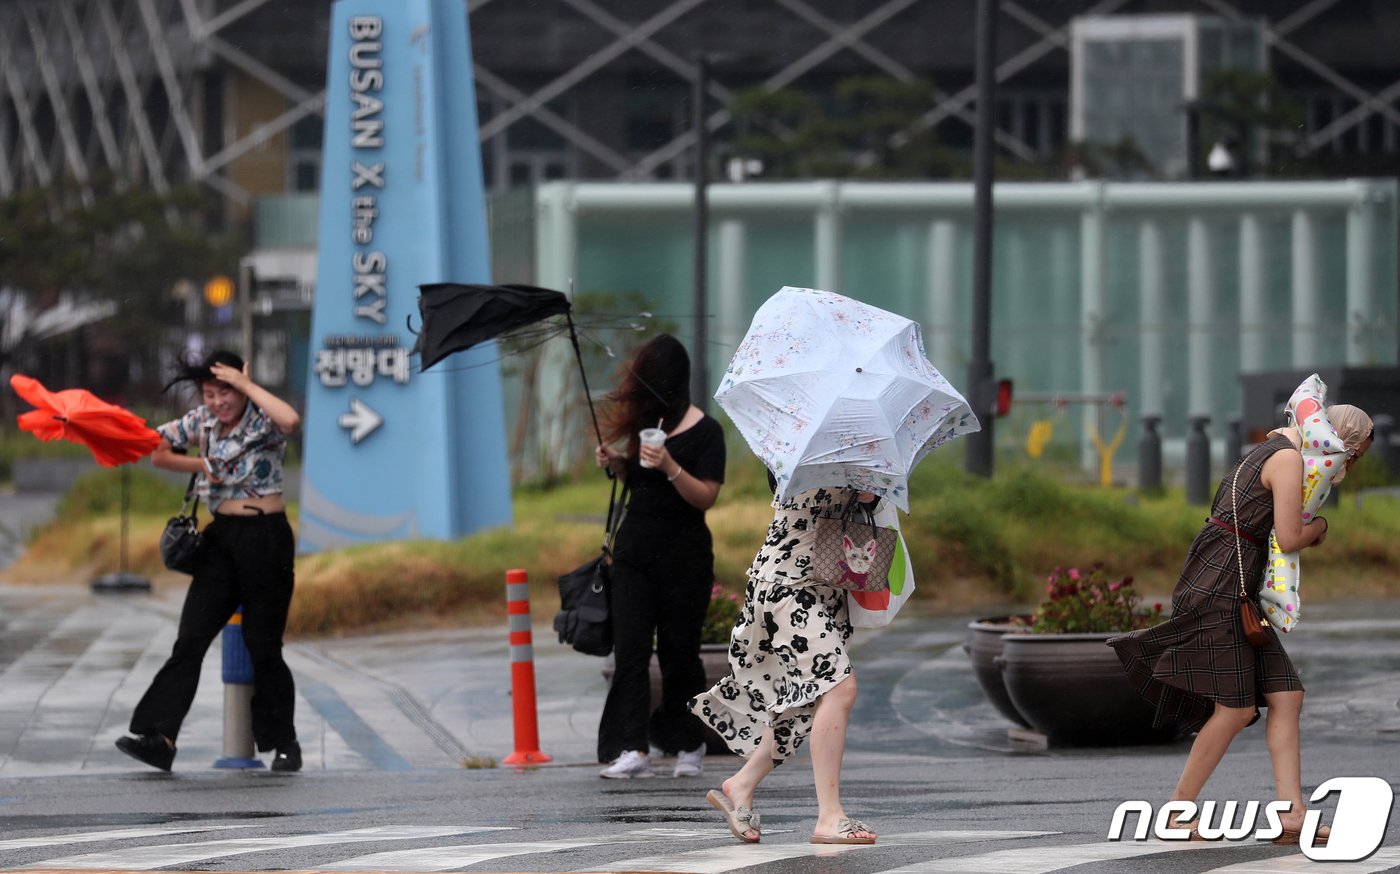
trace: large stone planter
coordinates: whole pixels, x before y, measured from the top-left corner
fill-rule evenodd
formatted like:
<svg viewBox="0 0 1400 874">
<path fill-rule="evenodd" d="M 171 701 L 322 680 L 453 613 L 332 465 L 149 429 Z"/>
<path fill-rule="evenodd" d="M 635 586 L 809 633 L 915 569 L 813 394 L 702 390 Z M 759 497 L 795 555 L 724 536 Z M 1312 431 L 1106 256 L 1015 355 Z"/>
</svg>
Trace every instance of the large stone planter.
<svg viewBox="0 0 1400 874">
<path fill-rule="evenodd" d="M 1169 742 L 1179 734 L 1175 726 L 1152 728 L 1152 710 L 1133 689 L 1116 654 L 1105 642 L 1118 633 L 1042 634 L 1003 634 L 1000 660 L 1006 692 L 1015 710 L 1053 746 L 1105 746 L 1147 744 Z"/>
<path fill-rule="evenodd" d="M 971 661 L 976 679 L 989 701 L 999 713 L 1011 721 L 1025 728 L 1031 727 L 1029 722 L 1021 715 L 1012 702 L 1005 686 L 1000 659 L 1003 650 L 1002 637 L 1015 628 L 1011 625 L 1012 615 L 979 619 L 969 623 L 967 634 L 963 647 Z"/>
</svg>

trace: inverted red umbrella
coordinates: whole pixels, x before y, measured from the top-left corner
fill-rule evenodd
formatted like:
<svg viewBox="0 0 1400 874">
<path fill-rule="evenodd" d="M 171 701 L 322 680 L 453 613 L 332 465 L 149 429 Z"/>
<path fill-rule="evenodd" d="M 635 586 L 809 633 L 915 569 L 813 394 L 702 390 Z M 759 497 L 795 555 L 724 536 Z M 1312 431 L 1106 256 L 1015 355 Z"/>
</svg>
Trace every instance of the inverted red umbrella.
<svg viewBox="0 0 1400 874">
<path fill-rule="evenodd" d="M 138 460 L 154 451 L 162 441 L 160 435 L 147 425 L 144 419 L 123 408 L 103 401 L 85 389 L 68 389 L 52 393 L 32 377 L 16 374 L 10 378 L 10 385 L 21 398 L 37 408 L 20 415 L 17 420 L 20 428 L 45 441 L 65 439 L 88 447 L 99 465 L 111 467 Z"/>
</svg>

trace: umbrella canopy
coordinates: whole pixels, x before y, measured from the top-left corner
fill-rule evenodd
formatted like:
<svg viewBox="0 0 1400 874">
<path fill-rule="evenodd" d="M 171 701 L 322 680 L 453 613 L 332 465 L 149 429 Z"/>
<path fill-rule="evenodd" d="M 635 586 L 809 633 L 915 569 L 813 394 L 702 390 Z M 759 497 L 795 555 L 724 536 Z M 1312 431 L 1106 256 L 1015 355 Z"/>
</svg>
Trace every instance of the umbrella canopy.
<svg viewBox="0 0 1400 874">
<path fill-rule="evenodd" d="M 918 323 L 836 293 L 786 286 L 759 308 L 714 397 L 777 479 L 779 499 L 821 486 L 847 486 L 880 494 L 908 512 L 908 475 L 931 450 L 954 437 L 981 429 L 965 400 L 926 358 Z"/>
<path fill-rule="evenodd" d="M 73 389 L 51 392 L 33 378 L 18 374 L 11 376 L 10 383 L 17 394 L 37 409 L 21 414 L 18 418 L 19 427 L 45 441 L 64 439 L 87 446 L 100 465 L 111 467 L 137 460 L 149 454 L 160 445 L 161 436 L 145 424 L 144 419 L 121 407 L 109 404 L 84 389 Z"/>
<path fill-rule="evenodd" d="M 421 356 L 423 370 L 427 369 L 452 353 L 460 352 L 510 331 L 555 315 L 568 314 L 571 308 L 568 298 L 561 292 L 525 285 L 484 285 L 449 283 L 420 284 L 419 304 L 422 327 L 412 352 Z"/>
</svg>

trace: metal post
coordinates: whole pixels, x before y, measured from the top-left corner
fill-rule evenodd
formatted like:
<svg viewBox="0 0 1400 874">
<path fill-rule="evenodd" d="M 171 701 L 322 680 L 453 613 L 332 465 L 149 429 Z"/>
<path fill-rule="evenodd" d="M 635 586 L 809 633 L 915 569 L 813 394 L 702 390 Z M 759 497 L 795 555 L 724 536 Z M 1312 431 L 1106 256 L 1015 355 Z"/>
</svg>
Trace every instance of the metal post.
<svg viewBox="0 0 1400 874">
<path fill-rule="evenodd" d="M 120 546 L 119 571 L 100 574 L 90 582 L 90 589 L 96 592 L 116 592 L 129 591 L 150 592 L 152 582 L 146 576 L 130 571 L 128 561 L 130 486 L 130 465 L 122 465 L 120 472 Z"/>
<path fill-rule="evenodd" d="M 1197 505 L 1209 503 L 1210 498 L 1210 444 L 1205 429 L 1210 420 L 1210 416 L 1197 415 L 1189 417 L 1190 429 L 1186 443 L 1186 498 L 1188 503 Z"/>
<path fill-rule="evenodd" d="M 977 0 L 976 67 L 977 97 L 974 163 L 974 245 L 971 355 L 968 366 L 968 396 L 982 429 L 968 436 L 965 466 L 970 473 L 991 477 L 994 466 L 994 368 L 990 358 L 991 282 L 992 255 L 994 155 L 993 150 L 995 103 L 996 0 Z"/>
<path fill-rule="evenodd" d="M 212 766 L 219 769 L 255 769 L 265 767 L 256 756 L 252 728 L 251 701 L 253 694 L 253 669 L 251 656 L 246 647 L 242 630 L 241 607 L 230 619 L 222 634 L 222 679 L 224 683 L 224 721 L 223 754 Z"/>
<path fill-rule="evenodd" d="M 1241 457 L 1243 453 L 1243 437 L 1242 420 L 1237 417 L 1229 420 L 1227 424 L 1227 430 L 1225 446 L 1225 465 L 1227 469 L 1233 466 Z"/>
<path fill-rule="evenodd" d="M 1190 101 L 1183 106 L 1185 116 L 1186 130 L 1187 165 L 1188 177 L 1192 180 L 1198 180 L 1203 175 L 1201 171 L 1201 150 L 1200 137 L 1201 105 L 1195 101 Z"/>
<path fill-rule="evenodd" d="M 253 338 L 253 290 L 255 283 L 255 276 L 250 258 L 243 258 L 239 265 L 237 290 L 239 305 L 240 329 L 240 340 L 243 358 L 251 365 L 254 359 Z"/>
<path fill-rule="evenodd" d="M 1371 451 L 1375 453 L 1387 471 L 1393 476 L 1397 473 L 1395 453 L 1391 443 L 1392 435 L 1394 431 L 1394 418 L 1387 414 L 1378 414 L 1373 417 L 1373 446 Z"/>
<path fill-rule="evenodd" d="M 693 83 L 692 105 L 695 142 L 694 157 L 694 178 L 695 194 L 694 217 L 694 265 L 691 402 L 703 411 L 708 411 L 709 391 L 706 326 L 707 312 L 707 265 L 708 203 L 707 199 L 709 144 L 706 115 L 706 93 L 708 85 L 709 61 L 705 53 L 697 53 L 695 63 L 696 71 Z"/>
<path fill-rule="evenodd" d="M 1139 489 L 1145 492 L 1154 492 L 1162 489 L 1162 450 L 1161 437 L 1157 429 L 1162 420 L 1162 416 L 1149 414 L 1142 416 L 1142 432 L 1139 443 Z"/>
</svg>

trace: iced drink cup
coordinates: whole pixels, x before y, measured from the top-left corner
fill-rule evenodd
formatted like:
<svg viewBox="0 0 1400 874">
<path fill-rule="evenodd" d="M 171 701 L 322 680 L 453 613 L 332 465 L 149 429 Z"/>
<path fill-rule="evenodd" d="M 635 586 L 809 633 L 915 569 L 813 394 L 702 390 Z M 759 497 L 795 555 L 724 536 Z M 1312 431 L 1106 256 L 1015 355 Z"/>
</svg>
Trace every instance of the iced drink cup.
<svg viewBox="0 0 1400 874">
<path fill-rule="evenodd" d="M 664 431 L 658 428 L 647 428 L 639 432 L 639 439 L 642 446 L 660 447 L 664 445 L 667 435 Z M 643 458 L 640 462 L 642 467 L 652 467 Z"/>
</svg>

